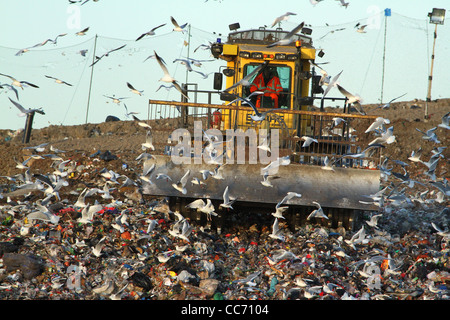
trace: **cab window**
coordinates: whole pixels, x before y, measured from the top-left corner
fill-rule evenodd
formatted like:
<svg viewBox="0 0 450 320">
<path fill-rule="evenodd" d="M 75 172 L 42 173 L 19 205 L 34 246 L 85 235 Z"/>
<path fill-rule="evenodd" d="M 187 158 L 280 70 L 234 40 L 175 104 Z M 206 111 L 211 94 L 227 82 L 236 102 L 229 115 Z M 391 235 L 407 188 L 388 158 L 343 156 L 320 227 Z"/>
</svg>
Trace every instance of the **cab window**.
<svg viewBox="0 0 450 320">
<path fill-rule="evenodd" d="M 279 107 L 284 108 L 290 108 L 290 101 L 289 97 L 290 97 L 289 93 L 291 92 L 291 68 L 287 66 L 283 65 L 278 65 L 268 64 L 271 68 L 275 69 L 276 73 L 280 80 L 281 86 L 283 87 L 283 91 L 280 95 L 279 100 Z M 261 64 L 257 64 L 251 63 L 253 64 L 248 64 L 244 66 L 244 73 L 243 77 L 252 72 L 256 68 Z M 250 93 L 248 86 L 244 92 L 244 97 L 248 96 Z M 251 83 L 256 77 L 256 74 L 253 79 L 249 79 Z"/>
</svg>

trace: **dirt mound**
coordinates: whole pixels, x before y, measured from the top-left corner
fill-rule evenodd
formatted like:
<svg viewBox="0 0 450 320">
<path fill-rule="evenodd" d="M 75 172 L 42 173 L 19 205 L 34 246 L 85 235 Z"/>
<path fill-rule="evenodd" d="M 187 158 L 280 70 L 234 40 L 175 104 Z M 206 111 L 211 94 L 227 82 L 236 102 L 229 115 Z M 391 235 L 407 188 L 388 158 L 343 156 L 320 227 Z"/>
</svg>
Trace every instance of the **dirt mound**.
<svg viewBox="0 0 450 320">
<path fill-rule="evenodd" d="M 145 142 L 147 130 L 135 121 L 113 121 L 96 124 L 85 124 L 73 126 L 59 126 L 53 125 L 45 128 L 32 130 L 30 142 L 26 145 L 22 143 L 23 133 L 9 130 L 0 130 L 0 153 L 1 175 L 8 176 L 21 173 L 21 170 L 16 168 L 15 159 L 22 161 L 28 157 L 31 152 L 22 148 L 47 143 L 56 148 L 66 151 L 65 158 L 74 157 L 78 154 L 90 155 L 99 152 L 109 151 L 118 158 L 117 164 L 118 168 L 123 164 L 134 160 L 142 151 L 141 144 Z M 441 123 L 442 116 L 450 111 L 450 98 L 428 102 L 428 109 L 429 119 L 425 122 L 425 101 L 418 100 L 405 102 L 395 102 L 387 109 L 378 108 L 381 105 L 363 105 L 366 114 L 381 116 L 390 120 L 389 126 L 394 126 L 395 143 L 386 146 L 385 154 L 391 158 L 406 162 L 412 151 L 422 147 L 423 151 L 423 156 L 422 160 L 427 161 L 431 155 L 431 150 L 438 145 L 422 139 L 422 135 L 416 128 L 425 132 Z M 179 127 L 175 119 L 167 120 L 149 120 L 154 132 L 154 144 L 156 148 L 156 153 L 162 153 L 170 132 Z M 438 146 L 449 146 L 449 137 L 448 130 L 438 127 L 436 133 L 441 142 Z M 440 168 L 436 170 L 444 174 L 449 160 L 440 162 Z M 342 109 L 329 108 L 325 111 L 342 113 Z M 446 149 L 443 153 L 445 159 L 449 159 L 450 150 Z M 415 166 L 419 171 L 425 169 L 425 165 Z M 48 163 L 43 163 L 41 167 L 48 168 Z"/>
</svg>

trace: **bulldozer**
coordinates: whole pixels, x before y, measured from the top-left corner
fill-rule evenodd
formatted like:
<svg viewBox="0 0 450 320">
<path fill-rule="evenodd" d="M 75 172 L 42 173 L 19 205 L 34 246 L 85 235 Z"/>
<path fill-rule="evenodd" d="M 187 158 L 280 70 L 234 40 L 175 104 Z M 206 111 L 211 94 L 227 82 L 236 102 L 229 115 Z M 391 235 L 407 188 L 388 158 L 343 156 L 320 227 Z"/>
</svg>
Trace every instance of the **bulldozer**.
<svg viewBox="0 0 450 320">
<path fill-rule="evenodd" d="M 227 63 L 214 73 L 213 90 L 198 90 L 196 84 L 185 83 L 180 101 L 149 100 L 148 119 L 164 119 L 168 121 L 164 127 L 152 125 L 153 134 L 168 140 L 158 147 L 161 152 L 149 160 L 155 165 L 153 176 L 163 177 L 145 185 L 144 194 L 168 197 L 170 208 L 199 221 L 205 219 L 202 210 L 188 205 L 194 200 L 202 199 L 212 208 L 207 219 L 220 224 L 236 210 L 256 209 L 272 212 L 281 206 L 286 206 L 285 219 L 293 229 L 307 221 L 311 212 L 320 205 L 326 218 L 309 218 L 314 222 L 336 228 L 354 229 L 363 213 L 380 209 L 367 198 L 380 190 L 380 169 L 381 148 L 374 148 L 368 152 L 362 152 L 368 146 L 363 132 L 377 117 L 353 113 L 345 97 L 324 97 L 320 74 L 316 72 L 316 50 L 310 37 L 304 32 L 293 35 L 289 44 L 280 46 L 272 44 L 289 36 L 288 32 L 281 29 L 258 28 L 243 31 L 233 30 L 224 42 L 219 38 L 210 48 L 213 57 Z M 266 68 L 278 76 L 282 89 L 278 94 L 278 101 L 264 95 L 250 93 L 251 82 Z M 325 103 L 341 103 L 340 112 L 325 111 Z M 198 102 L 200 94 L 206 95 L 205 103 Z M 263 120 L 254 118 L 255 113 L 263 115 Z M 286 201 L 285 195 L 297 194 Z M 219 99 L 220 103 L 212 103 L 213 98 Z M 261 100 L 256 109 L 256 98 Z M 321 107 L 313 106 L 318 101 Z"/>
</svg>

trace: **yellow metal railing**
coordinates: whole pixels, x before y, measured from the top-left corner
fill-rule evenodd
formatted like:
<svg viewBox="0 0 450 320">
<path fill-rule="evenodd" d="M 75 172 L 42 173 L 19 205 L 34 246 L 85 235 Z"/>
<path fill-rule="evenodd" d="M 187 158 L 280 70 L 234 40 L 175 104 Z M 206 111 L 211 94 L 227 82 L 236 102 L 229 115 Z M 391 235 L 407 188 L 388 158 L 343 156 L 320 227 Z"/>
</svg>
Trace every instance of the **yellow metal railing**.
<svg viewBox="0 0 450 320">
<path fill-rule="evenodd" d="M 172 131 L 178 128 L 184 128 L 192 132 L 194 121 L 202 121 L 202 129 L 206 130 L 212 128 L 221 130 L 225 136 L 227 131 L 240 129 L 244 131 L 251 129 L 279 129 L 280 148 L 293 155 L 296 161 L 307 163 L 318 163 L 323 162 L 324 157 L 333 158 L 338 158 L 344 154 L 356 154 L 365 149 L 374 136 L 364 133 L 365 129 L 375 120 L 377 116 L 297 110 L 279 109 L 268 113 L 265 121 L 255 122 L 249 117 L 253 112 L 252 108 L 235 105 L 225 105 L 167 101 L 159 100 L 149 100 L 148 119 L 156 121 L 163 119 L 170 120 L 170 125 L 163 128 L 167 135 Z M 350 157 L 340 163 L 349 166 L 378 166 L 380 155 L 379 148 L 373 150 L 373 154 L 357 159 Z M 316 139 L 308 147 L 304 146 L 303 135 Z M 333 125 L 334 118 L 340 118 L 344 120 L 338 125 Z M 152 129 L 157 131 L 161 129 L 156 124 Z M 261 112 L 269 110 L 260 108 Z"/>
</svg>

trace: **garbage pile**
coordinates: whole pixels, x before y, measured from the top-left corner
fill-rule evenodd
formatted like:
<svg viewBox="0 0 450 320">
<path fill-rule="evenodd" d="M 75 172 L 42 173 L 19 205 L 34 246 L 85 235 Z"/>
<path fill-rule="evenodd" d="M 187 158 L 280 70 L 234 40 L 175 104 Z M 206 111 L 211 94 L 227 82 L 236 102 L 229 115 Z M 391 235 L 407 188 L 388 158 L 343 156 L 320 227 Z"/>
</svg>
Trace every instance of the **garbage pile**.
<svg viewBox="0 0 450 320">
<path fill-rule="evenodd" d="M 364 213 L 363 221 L 355 230 L 333 229 L 312 222 L 292 229 L 285 220 L 264 213 L 258 214 L 230 210 L 226 213 L 236 222 L 219 229 L 213 228 L 210 222 L 203 225 L 170 210 L 167 199 L 144 196 L 132 182 L 136 174 L 132 164 L 108 152 L 100 152 L 92 155 L 73 154 L 60 172 L 52 175 L 36 174 L 8 181 L 8 187 L 0 200 L 0 299 L 5 300 L 110 300 L 198 300 L 428 300 L 447 300 L 450 296 L 449 220 L 450 212 L 446 202 L 414 202 L 414 206 L 397 206 L 375 213 Z M 283 238 L 271 237 L 275 220 Z"/>
</svg>

